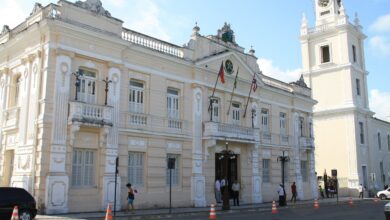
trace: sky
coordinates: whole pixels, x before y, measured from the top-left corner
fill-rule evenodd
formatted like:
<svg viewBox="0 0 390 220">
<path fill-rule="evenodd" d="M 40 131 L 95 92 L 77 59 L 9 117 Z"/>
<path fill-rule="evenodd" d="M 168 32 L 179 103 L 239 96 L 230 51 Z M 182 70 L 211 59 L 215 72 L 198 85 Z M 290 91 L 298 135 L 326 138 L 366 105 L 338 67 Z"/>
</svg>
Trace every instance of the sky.
<svg viewBox="0 0 390 220">
<path fill-rule="evenodd" d="M 314 0 L 220 0 L 101 0 L 104 8 L 110 12 L 112 16 L 124 21 L 124 27 L 179 45 L 183 45 L 189 41 L 192 30 L 196 21 L 200 29 L 200 35 L 215 35 L 225 22 L 230 23 L 235 33 L 236 42 L 248 51 L 252 45 L 255 50 L 259 65 L 264 74 L 286 82 L 296 81 L 299 77 L 302 64 L 299 37 L 302 14 L 305 13 L 309 21 L 309 26 L 314 26 Z M 364 32 L 367 36 L 365 43 L 366 68 L 369 72 L 368 79 L 368 86 L 370 109 L 377 113 L 373 116 L 385 120 L 389 120 L 390 110 L 390 0 L 343 0 L 344 7 L 352 23 L 357 12 Z M 35 1 L 27 0 L 0 0 L 0 25 L 8 25 L 12 28 L 23 21 L 33 9 Z M 57 2 L 53 0 L 35 0 L 43 5 Z"/>
</svg>

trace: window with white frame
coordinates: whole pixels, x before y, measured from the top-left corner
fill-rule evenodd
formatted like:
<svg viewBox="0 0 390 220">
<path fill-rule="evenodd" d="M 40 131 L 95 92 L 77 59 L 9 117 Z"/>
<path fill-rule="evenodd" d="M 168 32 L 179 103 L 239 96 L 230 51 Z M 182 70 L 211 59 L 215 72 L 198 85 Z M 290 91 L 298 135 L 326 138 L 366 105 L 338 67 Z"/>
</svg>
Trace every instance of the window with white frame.
<svg viewBox="0 0 390 220">
<path fill-rule="evenodd" d="M 286 134 L 287 132 L 287 124 L 286 117 L 286 113 L 280 112 L 280 133 L 282 134 Z"/>
<path fill-rule="evenodd" d="M 72 186 L 77 187 L 91 187 L 95 186 L 95 167 L 96 165 L 95 152 L 94 150 L 84 149 L 79 149 L 75 148 L 73 151 L 72 170 Z"/>
<path fill-rule="evenodd" d="M 301 170 L 302 180 L 303 182 L 307 182 L 308 180 L 308 172 L 307 165 L 307 161 L 301 161 Z"/>
<path fill-rule="evenodd" d="M 262 169 L 263 182 L 268 182 L 269 184 L 270 180 L 270 174 L 271 170 L 270 163 L 270 159 L 263 159 L 262 161 L 262 165 L 263 171 Z"/>
<path fill-rule="evenodd" d="M 363 122 L 359 122 L 359 126 L 360 140 L 360 144 L 364 144 L 364 131 Z"/>
<path fill-rule="evenodd" d="M 180 168 L 180 155 L 174 154 L 167 154 L 166 163 L 166 183 L 169 187 L 170 181 L 170 173 L 171 172 L 171 176 L 172 186 L 177 186 L 179 185 L 180 175 L 179 166 Z M 168 158 L 173 158 L 175 159 L 174 170 L 173 168 L 170 172 L 170 168 L 169 170 L 168 167 Z"/>
<path fill-rule="evenodd" d="M 381 149 L 381 135 L 378 131 L 377 135 L 378 147 L 380 151 Z"/>
<path fill-rule="evenodd" d="M 361 79 L 356 79 L 356 93 L 359 97 L 361 95 L 360 80 Z"/>
<path fill-rule="evenodd" d="M 130 80 L 129 99 L 129 108 L 130 112 L 137 113 L 144 113 L 144 83 L 138 81 L 132 80 Z"/>
<path fill-rule="evenodd" d="M 299 117 L 299 134 L 302 138 L 303 137 L 305 136 L 305 131 L 304 133 L 305 128 L 304 123 L 305 125 L 304 117 Z"/>
<path fill-rule="evenodd" d="M 179 118 L 179 92 L 177 89 L 169 88 L 167 90 L 167 106 L 168 118 L 177 119 Z"/>
<path fill-rule="evenodd" d="M 262 108 L 261 111 L 261 127 L 263 131 L 269 131 L 269 110 L 264 108 Z"/>
<path fill-rule="evenodd" d="M 95 104 L 96 102 L 96 74 L 95 72 L 83 69 L 79 69 L 79 73 L 81 74 L 78 89 L 77 87 L 78 93 L 78 100 L 81 101 L 91 104 Z"/>
<path fill-rule="evenodd" d="M 387 141 L 388 151 L 390 151 L 390 135 L 387 135 Z"/>
<path fill-rule="evenodd" d="M 357 62 L 356 47 L 355 45 L 352 45 L 353 60 L 354 64 L 355 63 Z"/>
<path fill-rule="evenodd" d="M 321 63 L 326 63 L 330 62 L 330 49 L 329 45 L 325 45 L 320 47 L 321 55 Z"/>
<path fill-rule="evenodd" d="M 15 78 L 15 92 L 14 101 L 13 105 L 15 106 L 19 106 L 20 97 L 21 85 L 22 84 L 21 81 L 21 77 L 20 75 Z"/>
<path fill-rule="evenodd" d="M 240 124 L 240 104 L 238 103 L 232 103 L 232 118 L 233 124 L 238 125 Z"/>
<path fill-rule="evenodd" d="M 212 101 L 212 120 L 216 122 L 219 122 L 220 120 L 219 112 L 220 110 L 220 103 L 218 98 L 213 98 Z"/>
<path fill-rule="evenodd" d="M 128 182 L 136 186 L 141 187 L 144 185 L 144 153 L 142 152 L 129 152 L 128 159 Z"/>
</svg>

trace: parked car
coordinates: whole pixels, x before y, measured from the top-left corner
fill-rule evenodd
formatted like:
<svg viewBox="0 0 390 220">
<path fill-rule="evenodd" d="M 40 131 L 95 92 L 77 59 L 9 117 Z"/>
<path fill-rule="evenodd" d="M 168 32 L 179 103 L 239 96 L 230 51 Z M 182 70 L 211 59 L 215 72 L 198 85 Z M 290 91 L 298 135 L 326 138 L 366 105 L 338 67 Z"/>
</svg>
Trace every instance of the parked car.
<svg viewBox="0 0 390 220">
<path fill-rule="evenodd" d="M 34 219 L 37 213 L 36 204 L 35 199 L 31 196 L 29 192 L 22 188 L 10 187 L 0 187 L 0 219 L 11 219 L 12 211 L 13 213 L 14 206 L 18 206 L 19 216 L 19 220 L 29 220 Z"/>
<path fill-rule="evenodd" d="M 388 203 L 384 206 L 384 212 L 386 219 L 386 220 L 390 220 L 390 202 Z"/>
<path fill-rule="evenodd" d="M 378 197 L 382 200 L 384 200 L 388 198 L 390 198 L 390 187 L 388 188 L 385 190 L 384 190 L 377 192 L 377 197 Z"/>
</svg>

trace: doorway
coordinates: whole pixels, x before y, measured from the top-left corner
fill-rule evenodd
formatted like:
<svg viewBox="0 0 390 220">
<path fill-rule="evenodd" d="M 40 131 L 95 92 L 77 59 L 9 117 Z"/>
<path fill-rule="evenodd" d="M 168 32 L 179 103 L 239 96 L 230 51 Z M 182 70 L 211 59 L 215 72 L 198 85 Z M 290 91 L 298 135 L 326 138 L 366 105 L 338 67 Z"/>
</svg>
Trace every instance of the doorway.
<svg viewBox="0 0 390 220">
<path fill-rule="evenodd" d="M 238 167 L 239 155 L 237 154 L 233 154 L 228 158 L 228 162 L 227 171 L 225 166 L 224 165 L 225 159 L 222 153 L 216 153 L 215 156 L 215 179 L 219 179 L 220 180 L 226 177 L 227 178 L 229 194 L 231 198 L 232 197 L 232 193 L 231 188 L 232 184 L 234 181 L 239 179 L 238 176 Z"/>
</svg>

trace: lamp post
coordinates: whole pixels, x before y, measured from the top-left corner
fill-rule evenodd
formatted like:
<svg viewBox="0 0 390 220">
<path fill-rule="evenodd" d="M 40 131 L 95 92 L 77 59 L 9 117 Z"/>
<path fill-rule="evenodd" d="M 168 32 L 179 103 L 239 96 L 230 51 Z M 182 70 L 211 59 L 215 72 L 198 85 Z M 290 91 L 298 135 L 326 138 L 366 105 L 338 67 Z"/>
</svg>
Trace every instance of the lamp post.
<svg viewBox="0 0 390 220">
<path fill-rule="evenodd" d="M 285 167 L 285 163 L 289 161 L 291 159 L 286 155 L 285 157 L 285 151 L 283 151 L 281 156 L 278 157 L 278 161 L 281 161 L 282 167 L 281 166 L 282 172 L 282 184 L 284 186 L 282 186 L 285 193 L 285 169 L 284 171 Z M 283 204 L 287 203 L 286 202 L 286 195 L 284 195 L 284 199 Z"/>
<path fill-rule="evenodd" d="M 225 184 L 223 194 L 223 201 L 222 210 L 230 210 L 229 197 L 229 181 L 227 180 L 228 172 L 228 168 L 230 156 L 234 154 L 231 150 L 228 149 L 228 143 L 226 140 L 225 145 L 225 150 L 224 150 L 221 152 L 223 156 L 225 172 L 224 171 Z"/>
<path fill-rule="evenodd" d="M 107 76 L 105 80 L 101 80 L 105 83 L 105 101 L 104 105 L 107 105 L 107 96 L 109 89 L 108 90 L 109 86 L 109 83 L 112 83 L 112 80 L 108 80 L 108 78 Z"/>
<path fill-rule="evenodd" d="M 75 99 L 77 102 L 78 98 L 78 92 L 80 85 L 80 78 L 83 74 L 81 72 L 77 71 L 75 72 L 73 72 L 72 75 L 74 75 L 76 77 L 75 84 Z"/>
</svg>

